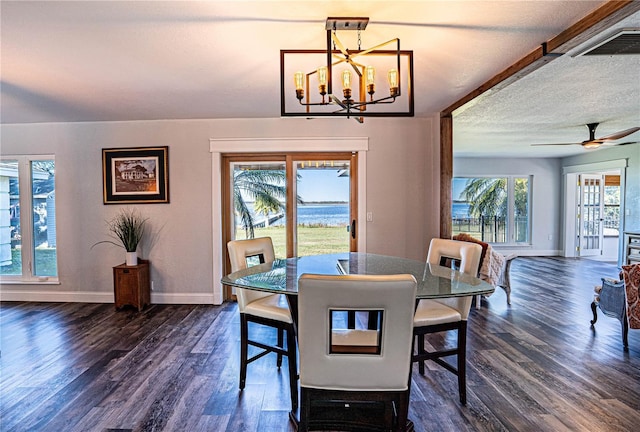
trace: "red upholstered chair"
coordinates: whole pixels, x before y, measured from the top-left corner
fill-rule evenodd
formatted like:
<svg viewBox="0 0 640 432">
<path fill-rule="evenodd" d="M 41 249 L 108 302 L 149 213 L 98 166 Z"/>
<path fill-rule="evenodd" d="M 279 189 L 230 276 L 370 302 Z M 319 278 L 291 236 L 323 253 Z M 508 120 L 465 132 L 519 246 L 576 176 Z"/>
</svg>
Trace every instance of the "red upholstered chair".
<svg viewBox="0 0 640 432">
<path fill-rule="evenodd" d="M 236 289 L 241 325 L 241 360 L 239 388 L 244 390 L 248 364 L 272 352 L 277 353 L 277 367 L 280 368 L 283 356 L 288 356 L 289 375 L 292 409 L 296 411 L 298 404 L 297 375 L 297 354 L 294 325 L 286 298 L 280 294 L 273 294 L 243 289 Z M 260 263 L 271 262 L 275 260 L 275 256 L 271 237 L 231 241 L 227 244 L 232 270 L 234 272 L 248 267 L 248 260 Z M 262 341 L 250 340 L 249 335 L 249 326 L 250 322 L 277 329 L 277 346 L 266 344 Z M 249 346 L 260 348 L 261 352 L 249 358 Z M 283 346 L 285 331 L 287 336 L 286 350 Z"/>
<path fill-rule="evenodd" d="M 417 349 L 413 357 L 413 362 L 418 362 L 420 374 L 424 374 L 424 364 L 425 360 L 431 360 L 457 375 L 459 391 L 460 402 L 466 405 L 466 335 L 467 321 L 473 297 L 457 297 L 437 300 L 420 300 L 417 307 L 414 318 L 414 334 L 417 339 Z M 441 265 L 444 260 L 451 259 L 459 261 L 459 271 L 477 277 L 482 248 L 478 244 L 467 242 L 435 238 L 430 243 L 427 260 L 429 264 Z M 441 332 L 456 329 L 458 338 L 457 348 L 432 352 L 426 350 L 424 340 L 426 334 Z M 441 358 L 457 355 L 457 366 L 454 366 Z"/>
<path fill-rule="evenodd" d="M 640 288 L 640 264 L 622 266 L 622 274 L 625 288 L 626 310 L 626 319 L 623 325 L 623 343 L 626 348 L 628 345 L 627 333 L 629 328 L 634 329 L 640 329 L 640 296 L 639 292 Z"/>
</svg>

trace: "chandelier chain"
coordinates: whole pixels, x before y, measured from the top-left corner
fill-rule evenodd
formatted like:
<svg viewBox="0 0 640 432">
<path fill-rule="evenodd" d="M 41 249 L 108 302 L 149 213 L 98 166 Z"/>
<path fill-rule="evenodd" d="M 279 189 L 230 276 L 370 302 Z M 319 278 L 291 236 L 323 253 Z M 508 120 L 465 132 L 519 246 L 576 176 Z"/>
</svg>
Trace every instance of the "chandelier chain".
<svg viewBox="0 0 640 432">
<path fill-rule="evenodd" d="M 361 31 L 359 28 L 357 31 L 357 37 L 358 49 L 360 52 L 361 48 Z"/>
</svg>

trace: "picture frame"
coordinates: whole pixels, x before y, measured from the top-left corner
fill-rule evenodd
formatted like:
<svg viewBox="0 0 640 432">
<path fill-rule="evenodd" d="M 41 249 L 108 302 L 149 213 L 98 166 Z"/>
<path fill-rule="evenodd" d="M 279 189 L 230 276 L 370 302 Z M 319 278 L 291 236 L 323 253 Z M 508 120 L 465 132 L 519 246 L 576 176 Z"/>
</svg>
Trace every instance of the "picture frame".
<svg viewBox="0 0 640 432">
<path fill-rule="evenodd" d="M 103 199 L 103 204 L 146 204 L 169 203 L 169 187 L 168 146 L 161 146 L 157 147 L 117 148 L 108 148 L 102 149 Z"/>
</svg>

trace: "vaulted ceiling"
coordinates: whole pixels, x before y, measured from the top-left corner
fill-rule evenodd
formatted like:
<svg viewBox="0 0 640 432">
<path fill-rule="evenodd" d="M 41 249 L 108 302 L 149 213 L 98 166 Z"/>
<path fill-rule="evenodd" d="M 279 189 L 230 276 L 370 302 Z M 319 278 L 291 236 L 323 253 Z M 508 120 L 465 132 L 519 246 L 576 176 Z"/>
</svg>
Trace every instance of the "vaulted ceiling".
<svg viewBox="0 0 640 432">
<path fill-rule="evenodd" d="M 399 36 L 403 49 L 414 50 L 416 117 L 425 117 L 437 113 L 607 2 L 603 1 L 315 1 L 167 1 L 1 2 L 0 7 L 1 28 L 0 121 L 7 123 L 156 120 L 161 119 L 272 118 L 280 116 L 279 79 L 279 49 L 322 49 L 325 41 L 324 25 L 327 16 L 367 16 L 371 21 L 362 36 L 365 47 Z M 577 52 L 620 28 L 640 28 L 640 5 L 630 6 L 636 11 L 538 70 L 457 110 L 454 123 L 454 152 L 460 156 L 502 156 L 557 157 L 586 151 L 579 146 L 531 147 L 530 143 L 579 142 L 589 137 L 585 123 L 599 122 L 597 137 L 640 125 L 640 55 L 576 56 Z M 640 131 L 624 140 L 640 141 Z"/>
</svg>

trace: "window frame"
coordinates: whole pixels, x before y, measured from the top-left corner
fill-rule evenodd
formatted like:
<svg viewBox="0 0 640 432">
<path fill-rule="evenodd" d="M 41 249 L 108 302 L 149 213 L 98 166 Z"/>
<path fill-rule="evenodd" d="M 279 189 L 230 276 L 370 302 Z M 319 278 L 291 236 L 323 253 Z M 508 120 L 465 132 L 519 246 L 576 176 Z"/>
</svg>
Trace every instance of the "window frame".
<svg viewBox="0 0 640 432">
<path fill-rule="evenodd" d="M 452 177 L 452 184 L 454 179 L 475 179 L 479 178 L 488 179 L 507 179 L 506 190 L 507 194 L 506 235 L 506 242 L 487 242 L 495 246 L 530 246 L 532 243 L 532 218 L 533 210 L 532 195 L 534 177 L 532 174 L 526 175 L 499 175 L 501 174 L 468 175 L 461 174 Z M 519 242 L 515 241 L 516 232 L 515 215 L 515 183 L 517 179 L 526 179 L 528 183 L 527 194 L 527 219 L 528 223 L 527 230 L 527 241 L 523 242 Z M 453 221 L 453 214 L 450 219 Z M 454 202 L 453 197 L 450 201 Z"/>
<path fill-rule="evenodd" d="M 506 176 L 508 183 L 508 216 L 511 222 L 508 226 L 508 234 L 510 241 L 502 244 L 506 245 L 532 245 L 532 203 L 533 197 L 532 193 L 533 179 L 533 175 L 514 175 L 512 176 Z M 527 241 L 523 242 L 517 242 L 515 239 L 516 235 L 515 210 L 515 183 L 517 179 L 527 179 Z"/>
<path fill-rule="evenodd" d="M 18 169 L 18 183 L 20 211 L 21 258 L 21 263 L 22 267 L 21 274 L 11 275 L 0 275 L 0 282 L 5 283 L 59 283 L 58 260 L 57 247 L 55 256 L 57 272 L 55 276 L 39 276 L 34 274 L 35 248 L 34 243 L 33 208 L 34 204 L 32 174 L 32 162 L 43 161 L 53 161 L 55 166 L 55 155 L 49 154 L 47 155 L 0 155 L 0 161 L 17 161 Z M 54 177 L 54 184 L 58 182 Z M 29 211 L 24 211 L 21 209 L 29 209 Z"/>
</svg>

